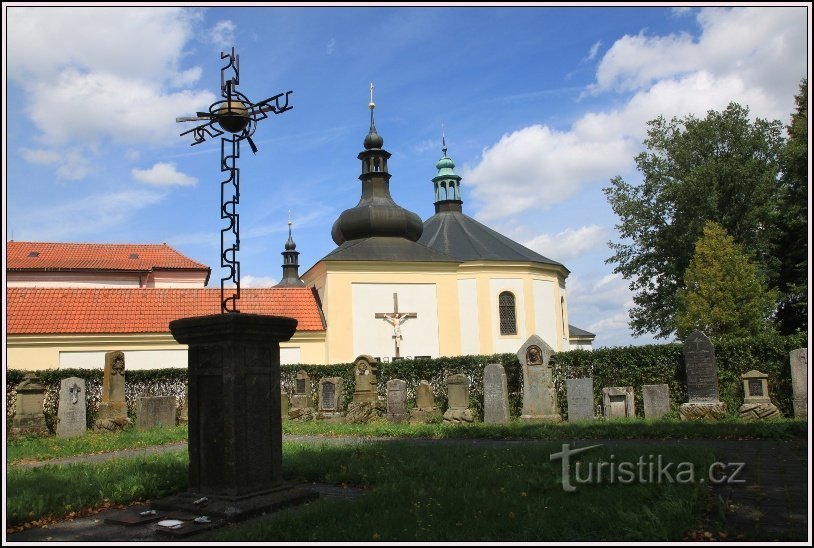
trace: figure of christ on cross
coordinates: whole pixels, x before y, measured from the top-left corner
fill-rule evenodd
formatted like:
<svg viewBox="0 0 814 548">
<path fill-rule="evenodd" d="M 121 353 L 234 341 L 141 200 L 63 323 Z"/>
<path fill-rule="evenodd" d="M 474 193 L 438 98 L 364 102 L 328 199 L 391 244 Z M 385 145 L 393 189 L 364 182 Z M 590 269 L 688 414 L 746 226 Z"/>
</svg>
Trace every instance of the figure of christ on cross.
<svg viewBox="0 0 814 548">
<path fill-rule="evenodd" d="M 394 332 L 393 336 L 395 347 L 395 357 L 397 358 L 401 357 L 400 352 L 400 340 L 402 340 L 401 330 L 401 326 L 408 318 L 417 318 L 417 313 L 412 312 L 408 313 L 404 312 L 399 312 L 398 307 L 398 293 L 393 293 L 394 307 L 394 311 L 386 313 L 375 313 L 375 318 L 384 320 L 393 326 Z"/>
</svg>

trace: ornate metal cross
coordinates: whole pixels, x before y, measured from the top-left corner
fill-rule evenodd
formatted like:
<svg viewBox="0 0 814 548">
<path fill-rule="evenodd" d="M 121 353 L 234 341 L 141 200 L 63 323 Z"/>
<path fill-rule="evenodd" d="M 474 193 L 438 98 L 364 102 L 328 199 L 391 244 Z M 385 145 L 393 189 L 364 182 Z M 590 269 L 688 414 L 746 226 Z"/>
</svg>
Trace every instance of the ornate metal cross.
<svg viewBox="0 0 814 548">
<path fill-rule="evenodd" d="M 401 326 L 408 318 L 417 318 L 417 313 L 412 312 L 408 313 L 398 311 L 398 297 L 397 293 L 393 293 L 394 307 L 394 311 L 387 313 L 375 313 L 375 318 L 384 320 L 393 326 L 394 332 L 393 336 L 395 347 L 395 357 L 400 357 L 400 342 L 402 339 L 401 330 Z"/>
<path fill-rule="evenodd" d="M 192 134 L 193 140 L 192 146 L 202 143 L 209 137 L 221 137 L 221 172 L 228 172 L 227 178 L 221 182 L 221 219 L 228 220 L 228 225 L 221 230 L 221 266 L 228 269 L 228 276 L 221 278 L 221 312 L 238 313 L 237 301 L 240 297 L 240 264 L 236 257 L 240 247 L 239 228 L 239 216 L 236 209 L 239 202 L 239 169 L 236 162 L 240 155 L 240 142 L 245 139 L 254 154 L 259 150 L 251 138 L 255 131 L 257 122 L 268 118 L 268 113 L 280 114 L 293 108 L 289 103 L 290 91 L 253 103 L 244 95 L 236 90 L 239 83 L 239 57 L 232 48 L 230 53 L 221 53 L 221 59 L 228 59 L 228 64 L 221 69 L 221 94 L 224 99 L 211 104 L 208 112 L 197 112 L 196 117 L 177 117 L 176 122 L 203 121 L 207 122 L 180 134 L 181 136 Z M 230 297 L 225 297 L 228 280 L 235 285 Z M 227 238 L 233 242 L 227 246 Z"/>
</svg>

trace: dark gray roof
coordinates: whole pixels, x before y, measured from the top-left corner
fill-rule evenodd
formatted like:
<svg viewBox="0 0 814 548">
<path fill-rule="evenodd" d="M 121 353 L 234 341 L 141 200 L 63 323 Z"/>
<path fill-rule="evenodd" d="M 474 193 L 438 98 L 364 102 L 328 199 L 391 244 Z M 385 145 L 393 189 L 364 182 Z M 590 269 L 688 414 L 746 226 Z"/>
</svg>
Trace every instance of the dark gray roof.
<svg viewBox="0 0 814 548">
<path fill-rule="evenodd" d="M 462 261 L 473 260 L 530 261 L 561 267 L 569 272 L 565 266 L 541 255 L 512 240 L 464 214 L 456 211 L 445 211 L 434 215 L 425 222 L 422 235 L 418 242 Z"/>
<path fill-rule="evenodd" d="M 594 334 L 569 324 L 569 337 L 584 338 L 594 338 L 597 336 Z"/>
<path fill-rule="evenodd" d="M 372 237 L 345 241 L 333 251 L 324 257 L 323 261 L 393 261 L 416 262 L 446 262 L 459 263 L 457 259 L 428 247 L 401 237 L 378 237 Z"/>
</svg>

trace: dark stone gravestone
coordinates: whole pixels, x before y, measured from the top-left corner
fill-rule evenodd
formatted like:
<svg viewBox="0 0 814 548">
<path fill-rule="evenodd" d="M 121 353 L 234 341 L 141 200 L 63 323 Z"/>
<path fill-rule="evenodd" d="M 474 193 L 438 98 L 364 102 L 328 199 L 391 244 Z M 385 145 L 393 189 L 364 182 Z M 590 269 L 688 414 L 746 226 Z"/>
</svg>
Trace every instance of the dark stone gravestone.
<svg viewBox="0 0 814 548">
<path fill-rule="evenodd" d="M 722 419 L 726 414 L 726 408 L 719 398 L 717 374 L 714 348 L 708 337 L 701 332 L 696 330 L 690 334 L 683 344 L 683 349 L 689 402 L 681 405 L 679 411 L 681 418 L 685 420 L 710 419 Z"/>
</svg>

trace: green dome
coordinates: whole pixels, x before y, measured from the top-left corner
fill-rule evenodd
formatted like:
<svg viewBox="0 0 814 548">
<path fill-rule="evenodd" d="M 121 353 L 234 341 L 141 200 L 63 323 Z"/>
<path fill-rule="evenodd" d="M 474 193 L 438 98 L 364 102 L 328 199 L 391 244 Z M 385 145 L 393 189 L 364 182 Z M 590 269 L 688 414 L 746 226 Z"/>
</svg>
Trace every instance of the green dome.
<svg viewBox="0 0 814 548">
<path fill-rule="evenodd" d="M 437 162 L 436 167 L 439 171 L 439 175 L 441 170 L 445 170 L 445 169 L 450 171 L 450 173 L 454 173 L 453 169 L 454 169 L 455 165 L 452 159 L 445 155 Z"/>
</svg>

